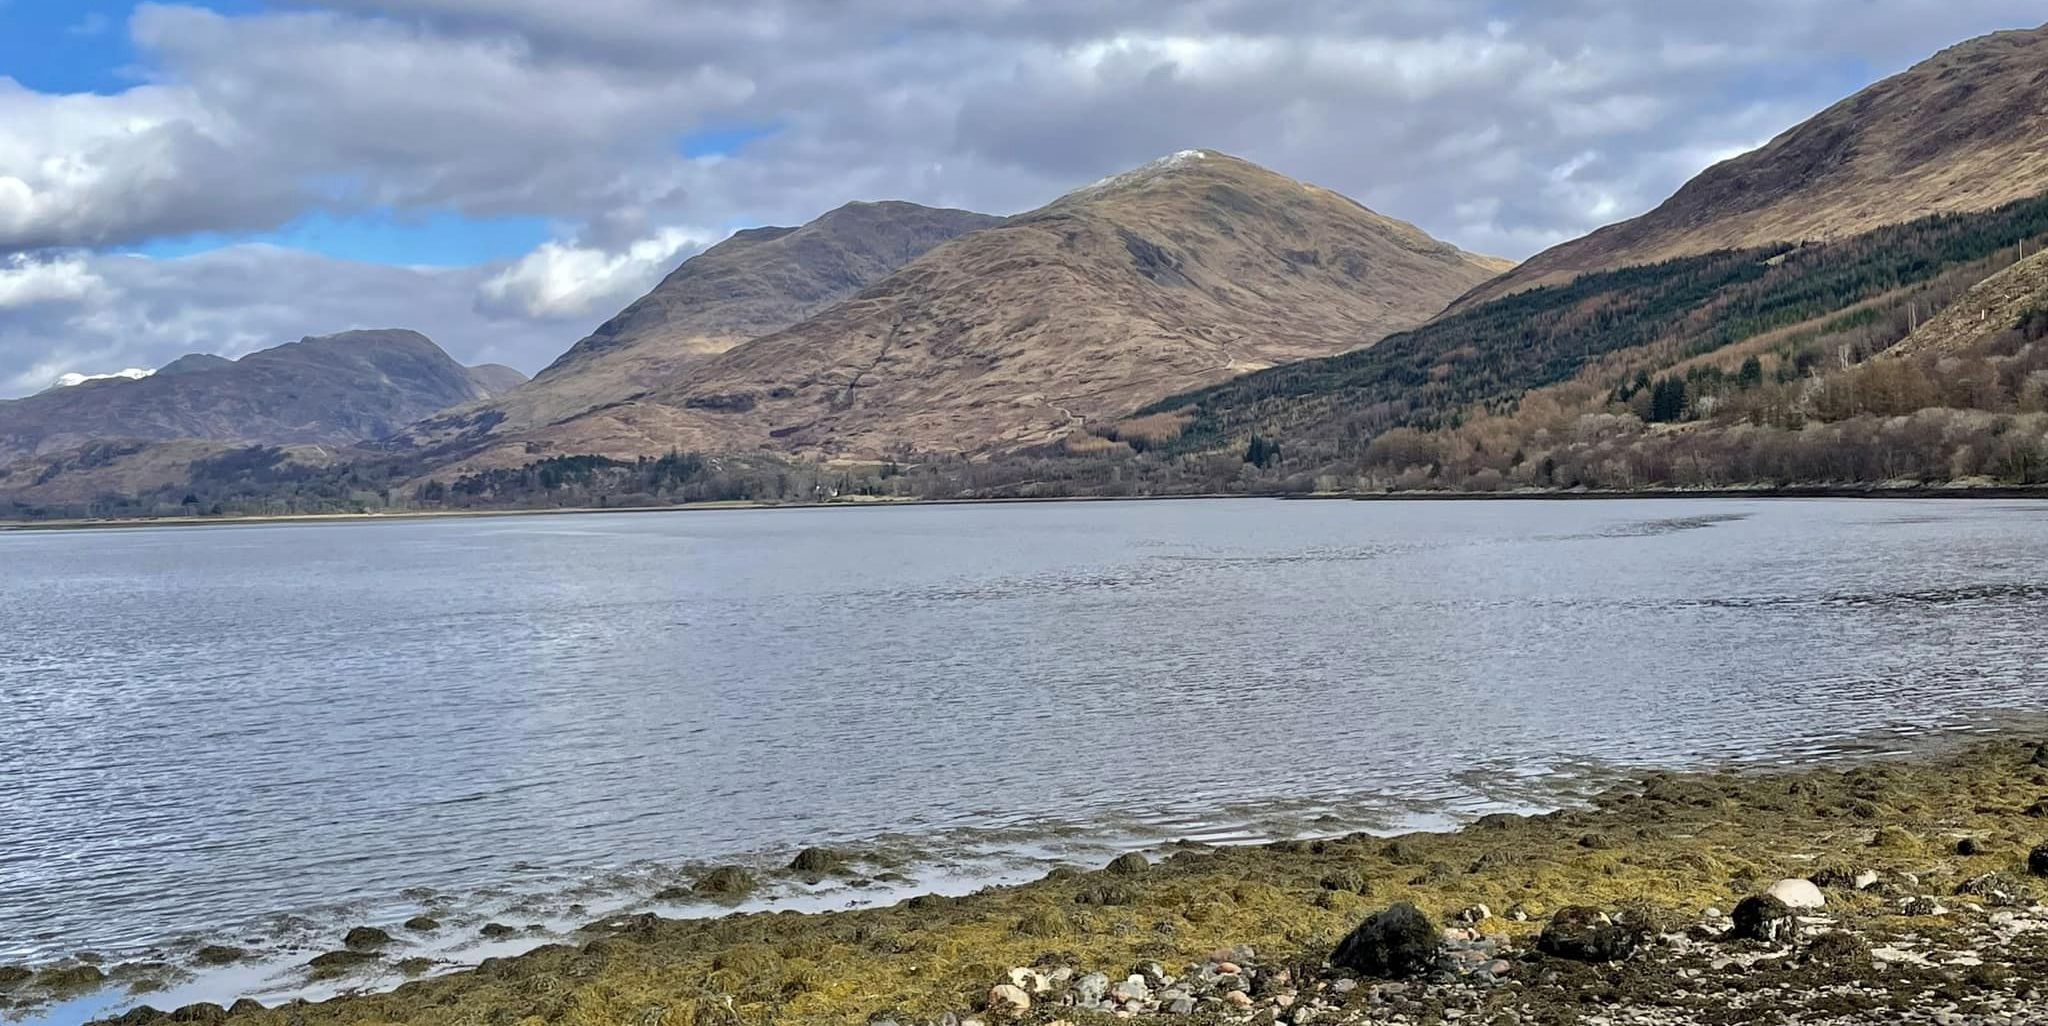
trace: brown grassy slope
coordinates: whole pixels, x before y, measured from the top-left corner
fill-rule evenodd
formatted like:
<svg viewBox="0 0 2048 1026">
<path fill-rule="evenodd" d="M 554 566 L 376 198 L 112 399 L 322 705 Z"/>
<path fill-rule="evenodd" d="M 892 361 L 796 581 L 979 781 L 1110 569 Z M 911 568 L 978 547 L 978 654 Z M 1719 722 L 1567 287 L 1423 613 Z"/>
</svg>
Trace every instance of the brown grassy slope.
<svg viewBox="0 0 2048 1026">
<path fill-rule="evenodd" d="M 2048 190 L 2048 25 L 2038 29 L 1995 33 L 1954 46 L 1907 71 L 1872 85 L 1747 154 L 1722 162 L 1700 174 L 1655 210 L 1546 251 L 1459 301 L 1461 308 L 1516 291 L 1570 280 L 1586 272 L 1655 262 L 1673 257 L 1775 242 L 1844 237 L 1938 212 L 1983 210 Z"/>
<path fill-rule="evenodd" d="M 536 444 L 498 455 L 519 462 L 542 453 L 652 454 L 676 447 L 715 450 L 765 449 L 810 457 L 875 457 L 903 450 L 981 453 L 1051 442 L 1092 419 L 1116 416 L 1149 401 L 1252 369 L 1356 348 L 1432 316 L 1450 299 L 1505 268 L 1504 262 L 1468 254 L 1338 195 L 1222 154 L 1190 151 L 1070 194 L 1048 206 L 941 246 L 861 294 L 789 329 L 730 350 L 642 401 L 598 411 L 520 440 Z"/>
<path fill-rule="evenodd" d="M 2048 306 L 2048 251 L 2030 257 L 1986 279 L 1885 353 L 1889 356 L 1906 357 L 1927 354 L 1951 354 L 1969 348 L 1986 339 L 2013 328 L 2023 314 Z"/>
<path fill-rule="evenodd" d="M 342 444 L 381 436 L 444 407 L 488 396 L 491 386 L 517 375 L 508 369 L 463 368 L 422 334 L 402 330 L 354 331 L 303 340 L 232 360 L 190 355 L 168 365 L 164 373 L 139 380 L 96 381 L 0 403 L 0 464 L 111 440 L 165 441 L 183 439 L 294 444 Z"/>
<path fill-rule="evenodd" d="M 850 295 L 949 239 L 999 222 L 995 216 L 893 201 L 848 203 L 799 228 L 767 227 L 744 230 L 684 262 L 654 289 L 578 343 L 521 389 L 449 412 L 408 432 L 417 445 L 443 444 L 466 431 L 499 436 L 536 429 L 605 404 L 632 398 L 673 379 L 694 365 L 741 342 L 784 328 Z"/>
</svg>

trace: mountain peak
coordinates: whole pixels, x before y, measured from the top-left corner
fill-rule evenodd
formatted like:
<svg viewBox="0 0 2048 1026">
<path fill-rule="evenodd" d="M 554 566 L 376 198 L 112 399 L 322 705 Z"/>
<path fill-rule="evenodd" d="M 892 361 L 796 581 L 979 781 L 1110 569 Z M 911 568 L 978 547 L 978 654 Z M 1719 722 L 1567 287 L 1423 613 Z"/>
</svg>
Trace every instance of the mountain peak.
<svg viewBox="0 0 2048 1026">
<path fill-rule="evenodd" d="M 1959 213 L 1989 209 L 2048 189 L 2048 27 L 1989 34 L 1957 44 L 1822 111 L 1755 150 L 1709 167 L 1652 211 L 1538 254 L 1517 270 L 1461 299 L 1460 307 L 1528 288 L 1568 281 L 1582 274 L 1719 250 L 1850 236 L 1935 213 Z"/>
</svg>

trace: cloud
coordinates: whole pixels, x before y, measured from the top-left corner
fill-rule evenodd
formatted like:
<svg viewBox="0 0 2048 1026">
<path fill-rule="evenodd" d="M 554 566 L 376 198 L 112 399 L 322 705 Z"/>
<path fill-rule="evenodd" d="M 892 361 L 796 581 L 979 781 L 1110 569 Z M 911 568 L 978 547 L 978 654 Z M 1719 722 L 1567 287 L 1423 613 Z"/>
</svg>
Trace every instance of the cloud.
<svg viewBox="0 0 2048 1026">
<path fill-rule="evenodd" d="M 189 352 L 211 352 L 234 357 L 308 336 L 358 328 L 412 327 L 425 333 L 466 363 L 498 362 L 527 367 L 544 365 L 590 326 L 579 319 L 499 318 L 477 308 L 479 288 L 502 267 L 448 269 L 394 267 L 349 262 L 267 245 L 242 245 L 174 259 L 77 252 L 0 263 L 0 295 L 22 282 L 89 284 L 35 285 L 36 302 L 0 306 L 0 397 L 45 389 L 65 373 L 102 374 L 129 367 L 157 368 Z"/>
<path fill-rule="evenodd" d="M 107 370 L 188 348 L 235 349 L 365 323 L 422 327 L 465 359 L 501 358 L 535 370 L 716 232 L 684 227 L 798 223 L 851 199 L 898 198 L 1005 213 L 1038 205 L 1075 186 L 1183 148 L 1219 148 L 1346 193 L 1471 249 L 1517 257 L 1650 207 L 1714 159 L 1760 142 L 1860 86 L 1969 35 L 2038 22 L 2038 0 L 1728 0 L 1705 6 L 1600 0 L 958 0 L 273 0 L 256 13 L 226 14 L 178 3 L 142 3 L 123 28 L 133 44 L 136 85 L 111 95 L 53 95 L 0 79 L 0 280 L 23 296 L 73 290 L 34 302 L 0 300 L 0 381 L 40 370 Z M 557 227 L 555 239 L 507 264 L 432 272 L 237 247 L 201 259 L 141 261 L 113 254 L 154 240 L 208 233 L 245 238 L 312 214 L 339 221 L 369 211 L 396 217 L 534 218 Z M 694 156 L 691 140 L 744 125 L 774 127 L 733 154 Z M 67 263 L 101 283 L 58 285 Z"/>
<path fill-rule="evenodd" d="M 480 291 L 486 309 L 506 315 L 539 318 L 606 316 L 646 292 L 680 260 L 718 240 L 710 233 L 670 227 L 619 252 L 550 241 L 482 284 Z"/>
<path fill-rule="evenodd" d="M 76 257 L 45 261 L 31 260 L 23 254 L 0 260 L 0 311 L 47 303 L 80 300 L 104 286 L 103 281 L 91 271 L 85 261 Z"/>
</svg>

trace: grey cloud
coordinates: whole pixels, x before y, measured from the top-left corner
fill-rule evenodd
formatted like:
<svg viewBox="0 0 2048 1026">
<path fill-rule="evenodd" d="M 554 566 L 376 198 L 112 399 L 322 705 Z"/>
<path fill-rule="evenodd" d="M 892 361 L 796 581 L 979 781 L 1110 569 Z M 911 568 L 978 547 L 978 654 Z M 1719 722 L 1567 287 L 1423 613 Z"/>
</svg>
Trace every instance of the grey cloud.
<svg viewBox="0 0 2048 1026">
<path fill-rule="evenodd" d="M 478 309 L 475 297 L 483 281 L 500 268 L 425 270 L 352 263 L 270 246 L 246 245 L 170 260 L 73 252 L 0 260 L 0 397 L 38 391 L 64 372 L 103 373 L 127 367 L 156 368 L 190 351 L 236 356 L 310 335 L 357 328 L 407 327 L 423 331 L 465 363 L 503 362 L 529 370 L 544 364 L 589 326 L 582 319 L 499 318 Z"/>
<path fill-rule="evenodd" d="M 62 356 L 85 372 L 160 361 L 186 348 L 241 347 L 364 323 L 420 326 L 468 358 L 504 358 L 530 369 L 546 361 L 608 312 L 594 309 L 645 275 L 648 247 L 753 223 L 798 223 L 851 198 L 899 198 L 1006 213 L 1038 205 L 1072 187 L 1181 147 L 1218 147 L 1332 188 L 1472 249 L 1516 257 L 1649 207 L 1710 161 L 1767 138 L 1858 86 L 1957 39 L 2040 20 L 2037 0 L 1724 0 L 1710 5 L 1608 0 L 958 0 L 287 0 L 281 13 L 231 17 L 169 4 L 144 4 L 128 27 L 152 80 L 115 97 L 46 97 L 0 83 L 0 252 L 121 245 L 172 234 L 269 228 L 308 210 L 451 209 L 475 215 L 542 215 L 561 226 L 555 247 L 500 267 L 440 273 L 365 267 L 296 254 L 232 252 L 196 262 L 87 257 L 117 301 L 0 308 L 0 383 Z M 676 146 L 691 131 L 768 124 L 780 130 L 727 159 L 686 159 Z"/>
</svg>

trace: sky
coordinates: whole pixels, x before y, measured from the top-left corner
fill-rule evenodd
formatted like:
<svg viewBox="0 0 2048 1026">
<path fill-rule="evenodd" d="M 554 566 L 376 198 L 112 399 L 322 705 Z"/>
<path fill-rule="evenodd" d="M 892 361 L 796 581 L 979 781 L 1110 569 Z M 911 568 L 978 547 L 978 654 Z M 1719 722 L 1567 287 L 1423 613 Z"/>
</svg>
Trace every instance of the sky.
<svg viewBox="0 0 2048 1026">
<path fill-rule="evenodd" d="M 801 223 L 849 200 L 892 198 L 1006 214 L 1036 207 L 1075 187 L 1181 149 L 1220 149 L 1344 193 L 1470 250 L 1517 258 L 1650 208 L 1708 164 L 1752 148 L 1855 90 L 1970 36 L 2040 23 L 2039 0 L 1719 0 L 1712 4 L 1600 0 L 401 0 L 0 0 L 0 398 L 36 392 L 61 376 L 155 367 L 195 350 L 235 356 L 306 336 L 367 326 L 421 329 L 463 361 L 539 369 L 689 256 L 743 226 Z"/>
</svg>

